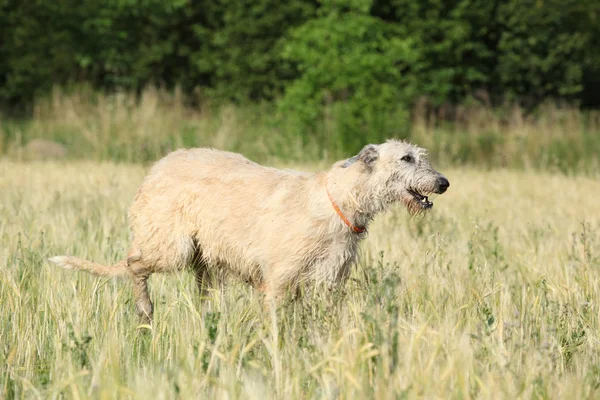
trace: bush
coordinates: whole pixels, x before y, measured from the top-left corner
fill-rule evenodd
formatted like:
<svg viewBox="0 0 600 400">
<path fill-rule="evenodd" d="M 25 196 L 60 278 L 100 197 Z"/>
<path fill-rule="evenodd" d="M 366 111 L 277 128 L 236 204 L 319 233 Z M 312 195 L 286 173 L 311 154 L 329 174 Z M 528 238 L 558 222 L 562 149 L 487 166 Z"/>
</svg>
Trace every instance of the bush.
<svg viewBox="0 0 600 400">
<path fill-rule="evenodd" d="M 400 122 L 407 123 L 406 113 L 402 109 L 416 93 L 417 84 L 413 75 L 403 73 L 419 62 L 420 54 L 416 44 L 400 26 L 387 24 L 380 19 L 369 15 L 372 0 L 355 0 L 349 3 L 333 0 L 323 0 L 317 17 L 292 30 L 286 40 L 282 57 L 297 67 L 299 77 L 289 84 L 280 105 L 282 112 L 299 123 L 300 127 L 314 133 L 317 122 L 324 117 L 338 123 L 327 135 L 333 135 L 338 142 L 336 147 L 353 152 L 367 141 L 379 141 L 394 134 L 398 127 L 389 118 L 399 109 Z"/>
</svg>

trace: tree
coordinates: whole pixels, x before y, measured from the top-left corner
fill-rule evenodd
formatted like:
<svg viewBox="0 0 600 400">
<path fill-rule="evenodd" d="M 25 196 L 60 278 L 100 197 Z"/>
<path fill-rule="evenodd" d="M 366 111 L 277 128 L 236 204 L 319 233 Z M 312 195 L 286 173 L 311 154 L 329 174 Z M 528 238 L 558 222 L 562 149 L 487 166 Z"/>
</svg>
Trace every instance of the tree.
<svg viewBox="0 0 600 400">
<path fill-rule="evenodd" d="M 401 26 L 387 23 L 379 18 L 370 15 L 371 0 L 355 0 L 348 2 L 332 0 L 323 0 L 317 17 L 292 30 L 284 42 L 283 58 L 297 67 L 298 77 L 288 85 L 281 106 L 284 113 L 293 115 L 304 126 L 314 129 L 314 122 L 320 119 L 327 107 L 339 115 L 336 121 L 343 121 L 336 136 L 339 141 L 339 147 L 354 151 L 366 140 L 376 141 L 388 136 L 398 127 L 389 125 L 387 119 L 392 111 L 400 109 L 414 96 L 417 83 L 413 74 L 406 73 L 420 61 L 420 53 L 415 42 Z"/>
</svg>

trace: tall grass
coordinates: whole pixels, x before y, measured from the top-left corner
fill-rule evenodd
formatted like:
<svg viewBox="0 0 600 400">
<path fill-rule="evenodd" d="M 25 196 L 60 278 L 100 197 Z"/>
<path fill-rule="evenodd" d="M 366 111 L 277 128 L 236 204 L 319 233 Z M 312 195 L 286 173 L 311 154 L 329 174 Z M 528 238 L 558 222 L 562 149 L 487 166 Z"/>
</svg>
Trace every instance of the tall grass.
<svg viewBox="0 0 600 400">
<path fill-rule="evenodd" d="M 22 147 L 34 138 L 46 138 L 65 144 L 71 158 L 136 162 L 156 160 L 170 150 L 179 147 L 209 146 L 240 152 L 258 161 L 267 161 L 272 159 L 301 161 L 332 160 L 345 157 L 358 149 L 348 147 L 343 130 L 345 114 L 325 108 L 324 117 L 310 130 L 296 125 L 293 118 L 280 114 L 273 104 L 189 107 L 179 92 L 167 92 L 149 88 L 138 95 L 127 93 L 106 94 L 81 89 L 65 93 L 57 89 L 51 97 L 38 99 L 31 119 L 23 120 L 0 119 L 0 151 L 14 159 L 27 158 Z M 489 167 L 505 167 L 551 169 L 565 171 L 592 171 L 598 169 L 600 148 L 600 111 L 583 112 L 573 108 L 547 105 L 527 116 L 518 106 L 491 109 L 476 105 L 455 107 L 451 114 L 417 105 L 410 114 L 399 109 L 397 113 L 380 117 L 363 127 L 365 139 L 352 142 L 362 145 L 365 140 L 382 141 L 389 137 L 406 138 L 430 150 L 432 158 L 437 165 L 475 165 Z"/>
<path fill-rule="evenodd" d="M 130 283 L 58 269 L 45 261 L 50 255 L 69 254 L 108 263 L 125 257 L 127 250 L 126 210 L 146 170 L 143 166 L 93 162 L 53 163 L 21 163 L 4 160 L 0 166 L 0 398 L 262 398 L 266 399 L 347 398 L 534 398 L 591 399 L 600 397 L 600 204 L 594 194 L 600 192 L 597 179 L 532 172 L 454 168 L 442 170 L 453 184 L 448 192 L 435 200 L 435 207 L 426 217 L 410 219 L 401 207 L 377 219 L 362 247 L 362 259 L 346 286 L 335 292 L 309 292 L 302 301 L 282 305 L 271 317 L 262 309 L 260 296 L 236 280 L 211 292 L 203 302 L 198 297 L 191 273 L 151 277 L 151 295 L 156 307 L 152 329 L 137 324 Z"/>
</svg>

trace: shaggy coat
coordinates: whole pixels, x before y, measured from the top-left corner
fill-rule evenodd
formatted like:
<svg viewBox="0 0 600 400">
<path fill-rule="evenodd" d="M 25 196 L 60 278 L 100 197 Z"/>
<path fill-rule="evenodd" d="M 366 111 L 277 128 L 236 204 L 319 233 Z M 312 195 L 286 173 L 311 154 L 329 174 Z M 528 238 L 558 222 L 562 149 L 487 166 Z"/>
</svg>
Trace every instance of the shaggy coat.
<svg viewBox="0 0 600 400">
<path fill-rule="evenodd" d="M 207 274 L 212 272 L 234 274 L 264 291 L 268 298 L 277 298 L 302 283 L 324 283 L 331 285 L 344 282 L 356 257 L 359 243 L 365 236 L 367 226 L 376 214 L 395 202 L 402 201 L 412 213 L 428 209 L 433 205 L 425 195 L 432 192 L 443 193 L 449 185 L 448 180 L 429 165 L 424 150 L 404 142 L 391 140 L 381 145 L 368 145 L 356 156 L 336 163 L 327 171 L 313 174 L 265 167 L 251 161 L 238 154 L 210 149 L 178 150 L 169 154 L 154 165 L 139 188 L 129 211 L 129 218 L 132 242 L 128 258 L 114 265 L 106 266 L 68 256 L 53 257 L 49 260 L 65 268 L 86 270 L 94 274 L 103 276 L 128 275 L 133 279 L 137 311 L 145 319 L 151 319 L 152 309 L 147 287 L 147 279 L 153 272 L 169 272 L 189 267 L 194 269 L 200 289 L 207 288 Z"/>
</svg>

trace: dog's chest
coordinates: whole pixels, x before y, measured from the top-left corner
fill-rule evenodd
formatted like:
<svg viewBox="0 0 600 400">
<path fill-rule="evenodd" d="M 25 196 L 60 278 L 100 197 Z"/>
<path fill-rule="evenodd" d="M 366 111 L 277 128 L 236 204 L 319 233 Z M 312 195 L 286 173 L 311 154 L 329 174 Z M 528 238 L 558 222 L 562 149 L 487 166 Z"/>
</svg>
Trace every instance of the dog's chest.
<svg viewBox="0 0 600 400">
<path fill-rule="evenodd" d="M 321 248 L 317 250 L 318 256 L 314 258 L 313 268 L 312 269 L 314 277 L 317 281 L 333 282 L 343 280 L 348 274 L 350 269 L 356 258 L 359 242 L 357 238 L 340 236 L 335 238 L 321 242 Z"/>
</svg>

